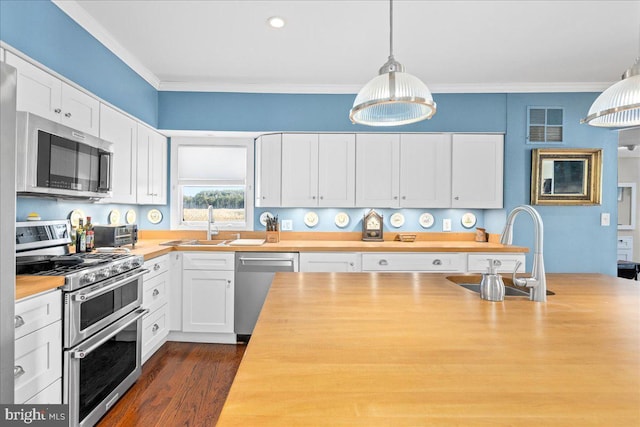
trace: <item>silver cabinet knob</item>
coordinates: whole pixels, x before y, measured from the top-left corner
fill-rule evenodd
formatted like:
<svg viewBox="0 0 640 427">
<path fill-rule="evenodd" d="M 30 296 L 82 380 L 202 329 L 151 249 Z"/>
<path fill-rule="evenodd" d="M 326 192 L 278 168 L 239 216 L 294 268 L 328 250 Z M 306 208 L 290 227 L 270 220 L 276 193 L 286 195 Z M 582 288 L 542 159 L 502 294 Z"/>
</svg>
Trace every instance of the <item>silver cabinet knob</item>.
<svg viewBox="0 0 640 427">
<path fill-rule="evenodd" d="M 442 261 L 440 259 L 436 259 L 431 263 L 434 265 L 442 265 Z"/>
<path fill-rule="evenodd" d="M 154 289 L 153 293 L 151 294 L 154 296 L 158 296 L 160 293 L 158 289 Z"/>
<path fill-rule="evenodd" d="M 386 259 L 383 259 L 379 260 L 378 264 L 382 266 L 384 266 L 388 265 L 388 261 Z"/>
<path fill-rule="evenodd" d="M 405 200 L 406 200 L 406 196 L 402 196 L 402 199 Z"/>
<path fill-rule="evenodd" d="M 16 366 L 14 366 L 14 378 L 17 378 L 25 374 L 25 372 L 22 366 L 18 365 Z"/>
<path fill-rule="evenodd" d="M 459 196 L 455 196 L 454 199 L 455 200 L 459 200 Z"/>
<path fill-rule="evenodd" d="M 153 270 L 156 271 L 160 269 L 160 265 L 157 263 L 155 264 L 154 265 Z"/>
<path fill-rule="evenodd" d="M 14 318 L 14 326 L 16 329 L 24 325 L 25 323 L 24 319 L 19 315 L 16 315 Z"/>
<path fill-rule="evenodd" d="M 68 112 L 64 114 L 66 116 L 64 117 L 71 118 L 72 114 Z"/>
<path fill-rule="evenodd" d="M 54 113 L 58 114 L 61 113 L 61 109 L 60 108 L 56 108 L 55 110 L 54 108 Z"/>
<path fill-rule="evenodd" d="M 157 332 L 160 328 L 157 323 L 153 325 L 152 330 L 153 333 Z"/>
</svg>

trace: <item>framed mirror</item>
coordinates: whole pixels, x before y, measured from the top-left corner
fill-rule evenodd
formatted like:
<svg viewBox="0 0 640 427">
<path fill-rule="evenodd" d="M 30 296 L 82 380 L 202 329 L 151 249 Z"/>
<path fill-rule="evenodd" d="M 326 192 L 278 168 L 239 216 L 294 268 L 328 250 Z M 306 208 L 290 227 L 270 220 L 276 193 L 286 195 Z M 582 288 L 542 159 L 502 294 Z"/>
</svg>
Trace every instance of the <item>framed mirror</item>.
<svg viewBox="0 0 640 427">
<path fill-rule="evenodd" d="M 631 230 L 635 229 L 636 205 L 636 183 L 618 183 L 617 199 L 618 201 L 618 219 L 617 224 L 619 230 Z"/>
<path fill-rule="evenodd" d="M 601 205 L 602 149 L 533 149 L 532 154 L 531 191 L 531 205 Z"/>
</svg>

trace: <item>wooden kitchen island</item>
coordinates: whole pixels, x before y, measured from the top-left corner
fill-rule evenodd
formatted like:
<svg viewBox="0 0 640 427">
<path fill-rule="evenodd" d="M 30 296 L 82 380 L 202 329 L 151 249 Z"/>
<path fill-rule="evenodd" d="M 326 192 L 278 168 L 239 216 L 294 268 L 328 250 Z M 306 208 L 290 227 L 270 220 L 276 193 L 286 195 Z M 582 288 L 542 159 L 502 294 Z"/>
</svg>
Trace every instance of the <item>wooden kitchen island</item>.
<svg viewBox="0 0 640 427">
<path fill-rule="evenodd" d="M 503 303 L 480 300 L 479 295 L 449 281 L 446 274 L 378 273 L 277 273 L 274 282 L 223 409 L 218 426 L 498 426 L 640 426 L 640 286 L 634 281 L 596 274 L 548 274 L 548 288 L 556 293 L 545 303 L 530 302 L 526 297 L 507 297 Z"/>
</svg>

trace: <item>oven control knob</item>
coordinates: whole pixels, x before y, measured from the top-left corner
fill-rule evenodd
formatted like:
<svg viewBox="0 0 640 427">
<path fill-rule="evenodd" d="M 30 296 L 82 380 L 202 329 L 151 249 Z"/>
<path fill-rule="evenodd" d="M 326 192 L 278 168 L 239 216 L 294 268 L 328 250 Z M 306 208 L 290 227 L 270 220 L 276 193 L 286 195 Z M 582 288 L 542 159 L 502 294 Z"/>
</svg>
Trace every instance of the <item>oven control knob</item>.
<svg viewBox="0 0 640 427">
<path fill-rule="evenodd" d="M 126 261 L 121 264 L 121 271 L 126 271 L 131 269 L 131 263 L 130 261 Z"/>
<path fill-rule="evenodd" d="M 96 276 L 95 273 L 87 273 L 89 274 L 85 274 L 82 278 L 82 283 L 86 284 L 91 283 L 92 283 L 96 280 Z"/>
<path fill-rule="evenodd" d="M 142 264 L 140 259 L 136 257 L 132 261 L 131 260 L 132 268 L 136 268 L 138 267 Z"/>
<path fill-rule="evenodd" d="M 111 273 L 111 270 L 108 268 L 103 268 L 96 273 L 96 276 L 98 280 L 105 279 L 109 277 Z"/>
</svg>

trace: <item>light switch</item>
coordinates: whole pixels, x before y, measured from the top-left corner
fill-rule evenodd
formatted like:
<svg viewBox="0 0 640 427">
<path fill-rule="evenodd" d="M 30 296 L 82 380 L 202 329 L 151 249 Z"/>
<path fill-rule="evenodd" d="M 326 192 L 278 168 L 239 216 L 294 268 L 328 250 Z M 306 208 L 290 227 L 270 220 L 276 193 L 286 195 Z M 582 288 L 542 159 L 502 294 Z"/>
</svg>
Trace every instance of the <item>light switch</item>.
<svg viewBox="0 0 640 427">
<path fill-rule="evenodd" d="M 281 230 L 284 231 L 290 231 L 293 229 L 292 220 L 290 219 L 283 219 L 281 225 Z"/>
<path fill-rule="evenodd" d="M 452 224 L 451 219 L 443 219 L 443 231 L 451 231 Z"/>
<path fill-rule="evenodd" d="M 601 213 L 601 226 L 610 226 L 610 213 Z"/>
</svg>

